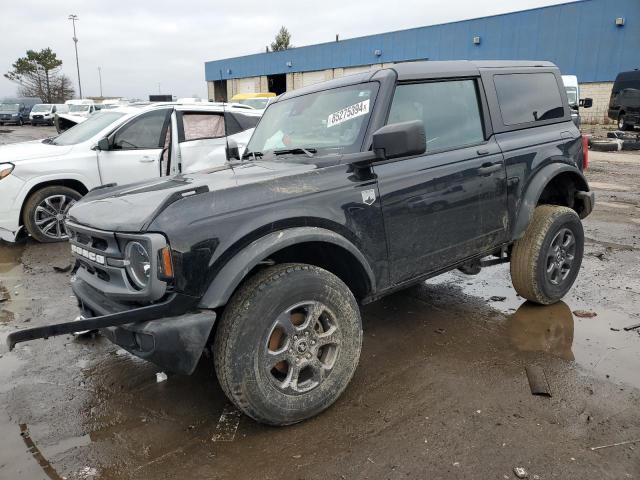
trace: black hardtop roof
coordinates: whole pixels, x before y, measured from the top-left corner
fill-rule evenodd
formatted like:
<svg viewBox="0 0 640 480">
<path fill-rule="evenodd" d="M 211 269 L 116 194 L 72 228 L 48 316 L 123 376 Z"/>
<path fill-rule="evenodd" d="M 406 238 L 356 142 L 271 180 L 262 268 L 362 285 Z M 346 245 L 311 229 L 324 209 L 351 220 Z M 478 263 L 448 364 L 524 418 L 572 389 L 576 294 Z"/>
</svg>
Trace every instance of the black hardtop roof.
<svg viewBox="0 0 640 480">
<path fill-rule="evenodd" d="M 324 90 L 333 89 L 365 82 L 387 75 L 397 75 L 400 81 L 422 78 L 442 78 L 480 76 L 480 70 L 491 69 L 529 69 L 534 68 L 557 69 L 557 65 L 547 61 L 524 61 L 486 60 L 480 61 L 456 60 L 454 61 L 420 61 L 399 63 L 380 69 L 346 76 L 304 87 L 285 93 L 278 97 L 277 101 L 283 100 Z"/>
<path fill-rule="evenodd" d="M 616 81 L 640 80 L 640 70 L 634 70 L 630 71 L 620 72 L 617 76 L 615 80 Z"/>
<path fill-rule="evenodd" d="M 426 61 L 408 62 L 396 64 L 389 67 L 393 69 L 397 72 L 399 80 L 411 79 L 418 77 L 438 77 L 475 76 L 479 75 L 481 70 L 486 69 L 507 69 L 530 68 L 542 67 L 543 68 L 557 68 L 553 63 L 545 61 L 508 61 L 486 60 L 480 61 L 458 60 L 456 61 Z"/>
</svg>

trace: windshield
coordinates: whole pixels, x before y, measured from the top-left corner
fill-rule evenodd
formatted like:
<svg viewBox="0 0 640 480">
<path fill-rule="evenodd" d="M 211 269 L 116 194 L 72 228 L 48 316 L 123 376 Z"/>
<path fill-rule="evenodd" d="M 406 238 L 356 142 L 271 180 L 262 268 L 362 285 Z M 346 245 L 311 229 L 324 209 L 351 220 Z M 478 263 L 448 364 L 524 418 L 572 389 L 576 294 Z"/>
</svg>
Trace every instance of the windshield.
<svg viewBox="0 0 640 480">
<path fill-rule="evenodd" d="M 51 111 L 52 107 L 52 105 L 48 104 L 39 104 L 37 105 L 36 105 L 32 108 L 32 112 L 47 112 Z"/>
<path fill-rule="evenodd" d="M 238 101 L 238 103 L 250 106 L 255 109 L 265 109 L 269 102 L 269 98 L 250 98 L 248 99 L 243 99 Z"/>
<path fill-rule="evenodd" d="M 80 112 L 86 112 L 88 111 L 90 106 L 88 105 L 71 105 L 69 109 L 69 112 L 79 113 Z"/>
<path fill-rule="evenodd" d="M 577 88 L 575 87 L 565 87 L 568 99 L 568 102 L 570 106 L 577 106 L 578 104 L 578 97 Z"/>
<path fill-rule="evenodd" d="M 0 104 L 0 111 L 2 111 L 17 112 L 19 109 L 19 104 L 14 104 L 2 103 L 4 104 Z"/>
<path fill-rule="evenodd" d="M 99 112 L 92 116 L 87 120 L 78 124 L 64 132 L 54 139 L 52 143 L 56 145 L 74 145 L 86 141 L 90 139 L 99 132 L 126 114 L 125 113 L 117 112 Z"/>
<path fill-rule="evenodd" d="M 326 154 L 330 150 L 340 153 L 351 153 L 360 151 L 365 131 L 378 89 L 378 83 L 371 82 L 307 94 L 271 104 L 260 121 L 247 147 L 247 152 L 259 152 L 266 153 L 281 150 L 300 149 L 315 149 L 320 153 L 324 148 Z"/>
</svg>

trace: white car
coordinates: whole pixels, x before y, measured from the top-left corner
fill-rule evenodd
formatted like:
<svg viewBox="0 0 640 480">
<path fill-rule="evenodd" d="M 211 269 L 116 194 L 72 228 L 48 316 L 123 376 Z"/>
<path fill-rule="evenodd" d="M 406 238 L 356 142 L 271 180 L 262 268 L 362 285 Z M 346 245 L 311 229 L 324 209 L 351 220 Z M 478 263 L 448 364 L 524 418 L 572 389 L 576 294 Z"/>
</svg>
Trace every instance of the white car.
<svg viewBox="0 0 640 480">
<path fill-rule="evenodd" d="M 54 120 L 55 114 L 64 114 L 68 112 L 69 108 L 67 104 L 38 104 L 33 106 L 29 115 L 30 124 L 33 125 L 44 124 L 52 126 L 54 125 Z"/>
<path fill-rule="evenodd" d="M 227 142 L 232 140 L 242 152 L 260 117 L 260 113 L 228 104 L 213 103 L 194 105 L 168 103 L 137 107 L 130 106 L 104 110 L 93 115 L 82 123 L 53 138 L 0 146 L 0 239 L 13 243 L 24 230 L 34 238 L 43 242 L 59 241 L 68 238 L 63 221 L 70 206 L 90 190 L 104 184 L 126 184 L 161 176 L 191 172 L 225 164 Z"/>
</svg>

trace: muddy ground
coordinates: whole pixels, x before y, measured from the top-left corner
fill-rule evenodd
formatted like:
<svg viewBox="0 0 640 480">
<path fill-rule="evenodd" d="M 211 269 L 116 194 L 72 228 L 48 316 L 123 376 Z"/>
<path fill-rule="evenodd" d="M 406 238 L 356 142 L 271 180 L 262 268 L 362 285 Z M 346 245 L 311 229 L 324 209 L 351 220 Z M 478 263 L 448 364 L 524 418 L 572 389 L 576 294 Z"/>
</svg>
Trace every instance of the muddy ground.
<svg viewBox="0 0 640 480">
<path fill-rule="evenodd" d="M 207 357 L 192 377 L 170 376 L 162 383 L 156 381 L 157 368 L 125 353 L 101 337 L 75 339 L 69 336 L 22 344 L 12 354 L 0 346 L 0 479 L 144 479 L 151 478 L 190 479 L 406 479 L 513 479 L 515 466 L 524 467 L 532 479 L 613 479 L 640 478 L 640 442 L 592 451 L 589 447 L 640 439 L 640 333 L 621 328 L 640 321 L 640 155 L 593 153 L 589 178 L 597 193 L 597 209 L 585 222 L 587 242 L 583 268 L 575 287 L 562 303 L 548 307 L 531 306 L 518 298 L 511 286 L 507 265 L 487 269 L 475 277 L 452 272 L 363 308 L 364 344 L 360 365 L 352 382 L 333 408 L 311 420 L 289 428 L 269 428 L 235 415 L 219 388 Z M 53 271 L 69 264 L 68 244 L 42 245 L 28 241 L 18 246 L 0 245 L 0 341 L 14 329 L 73 319 L 77 313 L 69 285 L 69 274 Z M 544 368 L 553 397 L 531 396 L 525 371 L 529 364 Z M 580 310 L 598 314 L 591 319 L 571 313 Z"/>
</svg>

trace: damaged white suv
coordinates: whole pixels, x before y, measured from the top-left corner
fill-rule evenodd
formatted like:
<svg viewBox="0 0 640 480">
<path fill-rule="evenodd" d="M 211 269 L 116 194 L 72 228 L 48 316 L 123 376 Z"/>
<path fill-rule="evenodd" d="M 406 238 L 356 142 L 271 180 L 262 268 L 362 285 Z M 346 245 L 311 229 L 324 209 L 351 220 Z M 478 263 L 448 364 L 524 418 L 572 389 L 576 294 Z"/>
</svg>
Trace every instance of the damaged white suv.
<svg viewBox="0 0 640 480">
<path fill-rule="evenodd" d="M 63 221 L 70 206 L 90 190 L 105 184 L 127 184 L 182 172 L 187 173 L 225 164 L 228 139 L 242 151 L 262 113 L 240 105 L 213 103 L 194 105 L 170 103 L 136 107 L 130 106 L 107 110 L 92 115 L 89 119 L 53 138 L 0 146 L 0 239 L 13 243 L 21 233 L 27 233 L 40 242 L 52 242 L 68 239 Z"/>
</svg>

